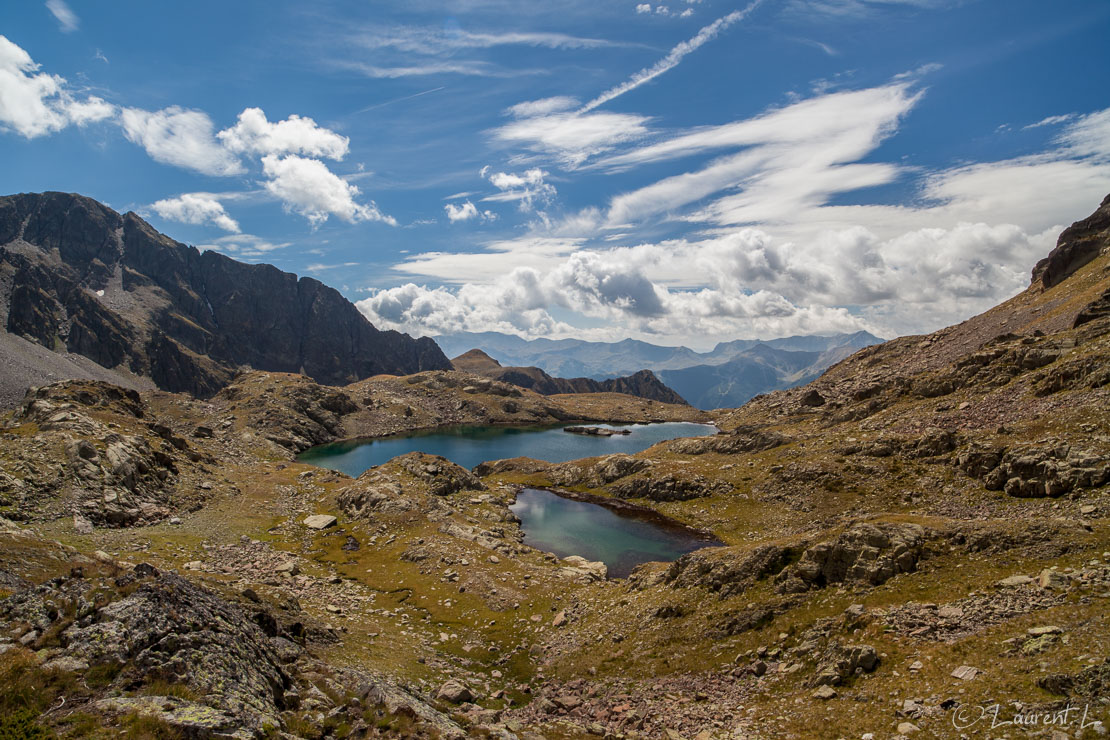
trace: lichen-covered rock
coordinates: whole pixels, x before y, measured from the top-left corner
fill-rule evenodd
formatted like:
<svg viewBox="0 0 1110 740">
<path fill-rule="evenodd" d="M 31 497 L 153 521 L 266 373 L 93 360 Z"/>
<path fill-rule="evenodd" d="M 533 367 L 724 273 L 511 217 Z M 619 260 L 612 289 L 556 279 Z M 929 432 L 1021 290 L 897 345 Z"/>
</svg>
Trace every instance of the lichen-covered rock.
<svg viewBox="0 0 1110 740">
<path fill-rule="evenodd" d="M 475 698 L 473 692 L 467 687 L 458 681 L 451 679 L 440 686 L 436 693 L 436 699 L 456 704 L 471 701 Z"/>
<path fill-rule="evenodd" d="M 590 561 L 580 556 L 572 555 L 562 559 L 563 566 L 559 571 L 559 576 L 572 580 L 583 582 L 590 582 L 604 580 L 608 577 L 608 570 L 606 565 L 599 561 Z"/>
<path fill-rule="evenodd" d="M 788 437 L 774 431 L 752 427 L 741 427 L 726 433 L 703 437 L 694 437 L 675 440 L 669 443 L 670 449 L 675 452 L 683 454 L 698 455 L 712 452 L 731 455 L 764 451 L 783 445 L 791 441 Z"/>
<path fill-rule="evenodd" d="M 421 453 L 410 453 L 393 459 L 391 463 L 398 465 L 423 484 L 432 495 L 445 496 L 464 490 L 485 490 L 485 487 L 477 477 L 469 471 L 440 456 Z"/>
<path fill-rule="evenodd" d="M 880 661 L 876 649 L 869 645 L 851 645 L 843 646 L 833 641 L 826 649 L 819 660 L 818 666 L 811 684 L 816 686 L 825 685 L 839 685 L 850 678 L 863 673 L 869 673 L 875 670 Z"/>
<path fill-rule="evenodd" d="M 602 458 L 594 467 L 594 472 L 597 478 L 602 484 L 606 484 L 650 467 L 649 461 L 623 454 L 617 454 Z"/>
<path fill-rule="evenodd" d="M 1024 498 L 1053 497 L 1062 495 L 1078 488 L 1091 488 L 1099 486 L 1110 480 L 1110 456 L 1077 448 L 1061 440 L 1048 440 L 1034 444 L 1019 445 L 1009 448 L 987 449 L 975 446 L 957 456 L 957 465 L 966 474 L 980 479 L 988 490 L 1004 490 L 1008 495 Z"/>
<path fill-rule="evenodd" d="M 674 501 L 705 497 L 731 491 L 732 487 L 726 482 L 711 479 L 699 474 L 689 475 L 668 473 L 660 476 L 649 475 L 626 477 L 611 485 L 609 489 L 613 494 L 621 498 L 645 498 L 655 501 Z"/>
<path fill-rule="evenodd" d="M 0 617 L 9 622 L 30 624 L 42 634 L 56 633 L 68 656 L 92 665 L 115 664 L 124 667 L 114 682 L 132 689 L 155 680 L 183 684 L 203 698 L 203 704 L 221 714 L 234 717 L 240 726 L 259 732 L 264 725 L 280 726 L 285 691 L 292 683 L 266 634 L 246 610 L 181 577 L 140 565 L 131 573 L 116 579 L 115 600 L 104 601 L 105 590 L 82 578 L 61 578 L 16 594 L 0 605 Z"/>
<path fill-rule="evenodd" d="M 0 476 L 0 504 L 8 507 L 10 516 L 24 520 L 73 516 L 98 526 L 118 527 L 157 522 L 171 514 L 182 468 L 206 458 L 163 424 L 142 421 L 148 414 L 142 399 L 133 391 L 94 381 L 68 381 L 30 390 L 21 406 L 9 417 L 8 426 L 34 430 L 34 434 L 17 436 L 17 443 L 5 447 L 7 469 L 23 473 L 18 477 L 7 474 Z"/>
<path fill-rule="evenodd" d="M 779 573 L 791 560 L 794 555 L 792 549 L 775 545 L 762 545 L 751 549 L 734 547 L 701 549 L 685 554 L 668 567 L 663 580 L 674 588 L 700 587 L 718 593 L 722 599 L 741 593 L 762 578 Z"/>
<path fill-rule="evenodd" d="M 1042 688 L 1054 694 L 1081 697 L 1096 700 L 1106 696 L 1110 693 L 1110 659 L 1106 659 L 1099 663 L 1087 667 L 1073 674 L 1062 673 L 1049 675 L 1038 679 L 1037 684 Z"/>
<path fill-rule="evenodd" d="M 846 581 L 872 585 L 880 585 L 895 575 L 913 571 L 924 554 L 925 530 L 920 525 L 891 523 L 864 523 L 854 525 L 834 540 L 817 544 L 805 550 L 797 564 L 783 571 L 777 578 L 780 592 L 798 592 Z"/>
</svg>

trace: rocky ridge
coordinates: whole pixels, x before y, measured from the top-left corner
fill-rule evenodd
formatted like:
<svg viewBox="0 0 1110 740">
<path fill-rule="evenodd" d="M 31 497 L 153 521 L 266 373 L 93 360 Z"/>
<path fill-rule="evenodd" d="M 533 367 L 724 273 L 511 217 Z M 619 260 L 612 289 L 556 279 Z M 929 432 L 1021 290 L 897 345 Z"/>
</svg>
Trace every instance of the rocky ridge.
<svg viewBox="0 0 1110 740">
<path fill-rule="evenodd" d="M 589 378 L 563 378 L 553 377 L 537 367 L 505 367 L 481 350 L 473 349 L 451 360 L 453 366 L 458 370 L 476 373 L 488 378 L 532 390 L 542 395 L 590 393 L 619 393 L 671 404 L 687 404 L 681 396 L 661 382 L 651 370 L 641 370 L 631 375 L 600 381 Z"/>
<path fill-rule="evenodd" d="M 61 349 L 90 359 L 102 367 L 151 379 L 159 388 L 207 397 L 218 391 L 243 365 L 269 371 L 302 372 L 324 384 L 344 384 L 382 373 L 405 374 L 426 369 L 447 369 L 451 365 L 433 341 L 375 329 L 341 294 L 311 278 L 298 278 L 269 265 L 241 263 L 210 250 L 201 252 L 162 235 L 134 213 L 119 214 L 89 198 L 64 193 L 18 194 L 0 198 L 0 317 L 7 332 L 52 350 Z"/>
</svg>

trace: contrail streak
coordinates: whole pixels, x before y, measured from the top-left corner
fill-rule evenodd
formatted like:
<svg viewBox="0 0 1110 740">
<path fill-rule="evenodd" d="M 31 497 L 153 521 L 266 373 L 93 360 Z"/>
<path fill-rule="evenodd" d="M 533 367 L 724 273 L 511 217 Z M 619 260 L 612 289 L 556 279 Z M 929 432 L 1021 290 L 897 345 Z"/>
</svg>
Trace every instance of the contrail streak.
<svg viewBox="0 0 1110 740">
<path fill-rule="evenodd" d="M 419 92 L 414 94 L 372 105 L 356 111 L 356 114 L 362 113 L 395 103 L 400 102 L 418 97 L 442 90 L 446 88 L 446 86 L 441 86 L 436 88 Z"/>
<path fill-rule="evenodd" d="M 744 9 L 735 11 L 702 28 L 694 37 L 677 45 L 662 59 L 652 66 L 643 69 L 634 75 L 628 81 L 606 91 L 582 107 L 578 112 L 585 113 L 652 80 L 677 66 L 683 58 L 715 38 L 724 30 L 743 19 L 759 6 L 764 0 L 755 0 Z"/>
</svg>

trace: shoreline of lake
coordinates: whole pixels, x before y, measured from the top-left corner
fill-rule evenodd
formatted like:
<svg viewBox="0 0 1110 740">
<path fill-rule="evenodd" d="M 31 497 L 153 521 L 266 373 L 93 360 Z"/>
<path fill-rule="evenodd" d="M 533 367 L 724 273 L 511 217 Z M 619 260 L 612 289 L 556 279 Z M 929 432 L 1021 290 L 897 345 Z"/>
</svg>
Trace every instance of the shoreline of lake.
<svg viewBox="0 0 1110 740">
<path fill-rule="evenodd" d="M 562 430 L 571 424 L 564 422 L 556 425 L 491 424 L 487 425 L 448 425 L 386 436 L 352 438 L 315 446 L 300 453 L 296 458 L 298 462 L 339 471 L 354 477 L 399 455 L 415 452 L 439 455 L 471 470 L 483 462 L 517 457 L 527 457 L 553 463 L 558 463 L 611 454 L 635 454 L 663 441 L 686 437 L 711 436 L 719 431 L 715 425 L 699 422 L 672 422 L 601 425 L 616 429 L 627 429 L 631 433 L 607 436 L 565 434 Z"/>
</svg>

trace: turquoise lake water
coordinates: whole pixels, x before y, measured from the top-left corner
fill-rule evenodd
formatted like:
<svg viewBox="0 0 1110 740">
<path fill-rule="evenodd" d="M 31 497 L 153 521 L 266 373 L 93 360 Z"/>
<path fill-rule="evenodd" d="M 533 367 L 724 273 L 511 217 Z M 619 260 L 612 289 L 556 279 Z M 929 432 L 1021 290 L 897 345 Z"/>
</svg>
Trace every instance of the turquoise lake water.
<svg viewBox="0 0 1110 740">
<path fill-rule="evenodd" d="M 653 513 L 647 512 L 614 511 L 602 505 L 569 499 L 545 490 L 526 488 L 518 494 L 517 501 L 509 507 L 521 521 L 525 544 L 560 556 L 579 555 L 593 561 L 602 561 L 608 566 L 610 577 L 625 577 L 639 564 L 655 561 L 671 561 L 690 551 L 720 543 Z"/>
<path fill-rule="evenodd" d="M 715 434 L 717 430 L 711 425 L 679 422 L 652 424 L 618 425 L 595 424 L 590 426 L 629 429 L 631 434 L 600 437 L 563 432 L 563 427 L 457 426 L 379 439 L 346 441 L 310 448 L 297 457 L 300 462 L 340 471 L 354 477 L 399 455 L 416 452 L 440 455 L 466 468 L 472 468 L 481 462 L 521 456 L 553 462 L 563 462 L 580 458 L 619 453 L 630 454 L 641 451 L 661 441 L 677 438 Z"/>
</svg>

